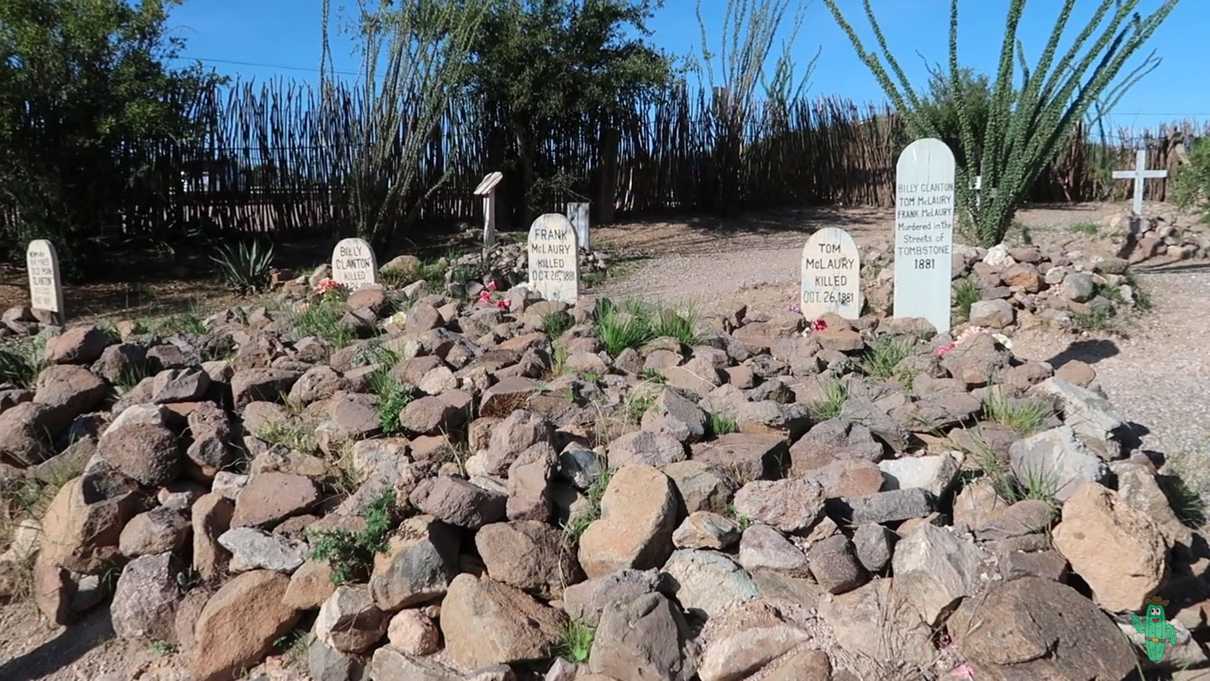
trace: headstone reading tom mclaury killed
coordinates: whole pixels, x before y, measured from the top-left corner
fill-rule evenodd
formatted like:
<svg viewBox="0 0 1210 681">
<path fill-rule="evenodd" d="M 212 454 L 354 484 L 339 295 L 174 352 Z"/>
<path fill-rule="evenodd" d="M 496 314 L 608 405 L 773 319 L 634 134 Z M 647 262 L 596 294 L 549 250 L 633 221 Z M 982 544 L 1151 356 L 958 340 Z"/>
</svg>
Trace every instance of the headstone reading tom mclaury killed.
<svg viewBox="0 0 1210 681">
<path fill-rule="evenodd" d="M 367 242 L 359 238 L 348 238 L 339 242 L 334 249 L 332 259 L 332 278 L 352 291 L 376 285 L 378 269 L 374 252 Z"/>
<path fill-rule="evenodd" d="M 49 311 L 61 315 L 64 310 L 59 262 L 53 245 L 47 240 L 33 240 L 27 248 L 27 268 L 32 308 Z"/>
<path fill-rule="evenodd" d="M 930 321 L 939 333 L 950 329 L 951 303 L 952 237 L 954 218 L 955 161 L 952 152 L 942 141 L 934 139 L 920 139 L 908 146 L 900 156 L 897 164 L 894 275 L 894 316 L 899 317 L 922 317 Z"/>
<path fill-rule="evenodd" d="M 578 297 L 578 264 L 576 236 L 573 226 L 565 216 L 551 213 L 540 216 L 532 225 L 528 237 L 528 252 L 529 280 L 531 288 L 545 299 L 574 305 Z"/>
<path fill-rule="evenodd" d="M 860 266 L 858 249 L 852 237 L 846 231 L 836 228 L 824 228 L 812 235 L 803 249 L 800 308 L 803 315 L 809 320 L 815 320 L 827 313 L 833 313 L 847 319 L 857 319 L 860 315 L 862 304 L 860 285 Z"/>
</svg>

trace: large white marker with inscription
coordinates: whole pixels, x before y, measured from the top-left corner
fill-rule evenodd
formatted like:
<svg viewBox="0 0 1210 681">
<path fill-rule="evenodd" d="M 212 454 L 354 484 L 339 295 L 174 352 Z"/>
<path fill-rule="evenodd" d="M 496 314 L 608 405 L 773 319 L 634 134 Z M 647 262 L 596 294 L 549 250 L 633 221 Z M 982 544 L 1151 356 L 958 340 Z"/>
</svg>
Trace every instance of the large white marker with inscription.
<svg viewBox="0 0 1210 681">
<path fill-rule="evenodd" d="M 955 161 L 952 152 L 942 141 L 930 138 L 918 140 L 907 147 L 900 156 L 897 164 L 894 275 L 894 316 L 899 317 L 923 317 L 932 323 L 939 333 L 950 329 L 951 307 L 952 243 L 955 214 Z"/>
</svg>

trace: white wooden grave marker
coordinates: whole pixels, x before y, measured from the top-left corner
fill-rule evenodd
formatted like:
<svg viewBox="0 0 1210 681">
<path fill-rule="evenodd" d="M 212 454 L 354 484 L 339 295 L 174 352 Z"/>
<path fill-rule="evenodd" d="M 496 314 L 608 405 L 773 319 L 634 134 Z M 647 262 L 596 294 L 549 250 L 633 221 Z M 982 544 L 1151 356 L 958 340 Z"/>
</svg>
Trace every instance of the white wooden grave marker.
<svg viewBox="0 0 1210 681">
<path fill-rule="evenodd" d="M 1168 174 L 1166 170 L 1147 170 L 1147 153 L 1145 149 L 1138 149 L 1136 156 L 1136 166 L 1134 170 L 1118 171 L 1113 172 L 1113 178 L 1117 180 L 1133 180 L 1134 184 L 1133 202 L 1132 207 L 1133 213 L 1136 218 L 1141 218 L 1143 214 L 1145 182 L 1149 179 L 1162 179 L 1167 178 Z"/>
<path fill-rule="evenodd" d="M 924 317 L 940 332 L 949 331 L 951 312 L 952 239 L 954 220 L 955 161 L 952 152 L 942 141 L 930 138 L 918 140 L 907 147 L 897 160 L 894 286 L 894 316 L 899 317 Z"/>
<path fill-rule="evenodd" d="M 483 178 L 481 182 L 474 191 L 474 195 L 483 197 L 483 213 L 484 217 L 483 244 L 485 248 L 494 245 L 496 240 L 496 187 L 502 180 L 503 172 L 492 172 Z"/>
<path fill-rule="evenodd" d="M 529 280 L 531 288 L 545 299 L 574 305 L 578 298 L 578 262 L 575 230 L 568 219 L 562 215 L 552 213 L 540 216 L 532 225 L 528 237 L 528 252 Z"/>
<path fill-rule="evenodd" d="M 46 240 L 35 240 L 30 242 L 27 251 L 27 267 L 32 308 L 52 312 L 61 317 L 64 310 L 60 269 L 57 253 L 52 243 Z"/>
<path fill-rule="evenodd" d="M 340 241 L 334 249 L 332 257 L 332 278 L 352 291 L 377 284 L 378 269 L 375 255 L 372 248 L 365 240 L 358 238 L 349 238 Z"/>
<path fill-rule="evenodd" d="M 853 239 L 846 231 L 836 228 L 824 228 L 813 234 L 804 247 L 802 254 L 800 310 L 807 320 L 815 320 L 827 313 L 833 313 L 847 319 L 858 319 L 862 307 L 859 251 Z"/>
<path fill-rule="evenodd" d="M 591 250 L 590 223 L 590 210 L 591 204 L 588 202 L 575 202 L 566 204 L 567 217 L 576 231 L 578 245 L 581 250 Z"/>
</svg>

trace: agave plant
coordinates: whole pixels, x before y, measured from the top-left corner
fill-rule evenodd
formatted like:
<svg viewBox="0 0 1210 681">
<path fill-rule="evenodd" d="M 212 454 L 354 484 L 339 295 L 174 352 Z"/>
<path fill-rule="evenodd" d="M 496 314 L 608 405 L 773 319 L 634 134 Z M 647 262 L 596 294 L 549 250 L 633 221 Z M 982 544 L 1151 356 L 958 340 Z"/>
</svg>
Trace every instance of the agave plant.
<svg viewBox="0 0 1210 681">
<path fill-rule="evenodd" d="M 258 292 L 268 288 L 271 278 L 271 270 L 274 258 L 274 247 L 270 243 L 266 248 L 258 241 L 236 245 L 223 244 L 217 247 L 215 255 L 211 256 L 211 260 L 219 266 L 221 275 L 227 285 L 241 292 Z"/>
</svg>

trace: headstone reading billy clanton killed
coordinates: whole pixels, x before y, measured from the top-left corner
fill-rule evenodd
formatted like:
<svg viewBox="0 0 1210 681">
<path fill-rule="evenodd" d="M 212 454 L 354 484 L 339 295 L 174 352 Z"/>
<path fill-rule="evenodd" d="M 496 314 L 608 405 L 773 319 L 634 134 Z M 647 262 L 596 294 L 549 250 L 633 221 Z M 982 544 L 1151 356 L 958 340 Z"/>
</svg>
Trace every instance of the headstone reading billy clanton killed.
<svg viewBox="0 0 1210 681">
<path fill-rule="evenodd" d="M 352 291 L 376 285 L 378 269 L 374 251 L 367 242 L 359 238 L 348 238 L 339 242 L 334 249 L 332 259 L 332 278 Z"/>
<path fill-rule="evenodd" d="M 565 216 L 551 213 L 540 216 L 532 225 L 528 237 L 528 252 L 529 280 L 531 288 L 545 299 L 575 305 L 578 297 L 578 264 L 576 235 L 573 227 Z"/>
<path fill-rule="evenodd" d="M 32 308 L 52 312 L 61 318 L 64 310 L 59 262 L 53 244 L 46 240 L 35 240 L 30 242 L 27 251 L 27 268 Z"/>
<path fill-rule="evenodd" d="M 930 321 L 940 334 L 950 329 L 951 311 L 952 237 L 954 221 L 955 162 L 952 152 L 942 141 L 930 138 L 918 140 L 907 147 L 900 156 L 897 164 L 894 275 L 894 317 L 922 317 Z"/>
<path fill-rule="evenodd" d="M 850 235 L 840 228 L 824 228 L 812 235 L 803 249 L 801 268 L 802 272 L 800 310 L 807 320 L 815 320 L 827 313 L 834 313 L 846 319 L 857 319 L 860 315 L 862 304 L 860 285 L 860 264 L 858 248 Z"/>
</svg>

